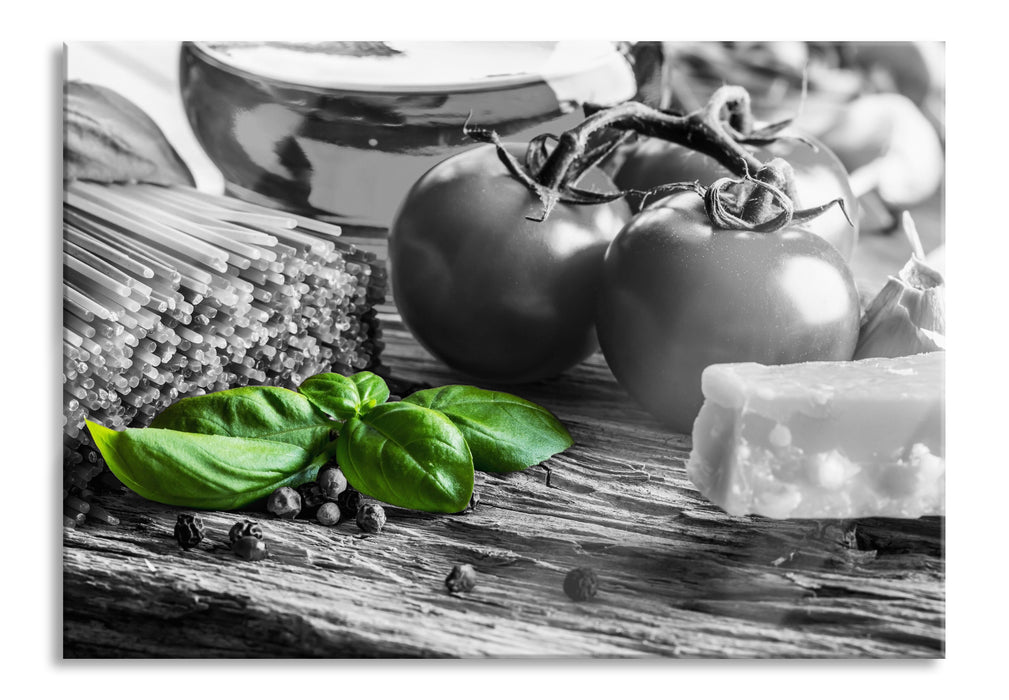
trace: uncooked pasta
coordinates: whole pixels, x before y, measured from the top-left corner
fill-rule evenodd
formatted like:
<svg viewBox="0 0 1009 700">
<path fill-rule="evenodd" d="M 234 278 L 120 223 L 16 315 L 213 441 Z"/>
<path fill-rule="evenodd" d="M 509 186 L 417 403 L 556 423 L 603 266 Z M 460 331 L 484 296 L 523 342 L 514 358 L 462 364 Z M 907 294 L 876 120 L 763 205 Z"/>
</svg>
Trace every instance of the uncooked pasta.
<svg viewBox="0 0 1009 700">
<path fill-rule="evenodd" d="M 147 185 L 104 185 L 72 181 L 66 185 L 64 204 L 63 346 L 64 524 L 76 526 L 90 519 L 111 524 L 115 519 L 87 498 L 90 482 L 107 470 L 85 427 L 85 417 L 115 430 L 146 426 L 156 414 L 178 399 L 248 384 L 269 384 L 293 388 L 309 375 L 325 371 L 351 373 L 376 366 L 383 345 L 375 308 L 385 299 L 386 271 L 374 252 L 348 239 L 337 226 L 188 188 Z"/>
</svg>

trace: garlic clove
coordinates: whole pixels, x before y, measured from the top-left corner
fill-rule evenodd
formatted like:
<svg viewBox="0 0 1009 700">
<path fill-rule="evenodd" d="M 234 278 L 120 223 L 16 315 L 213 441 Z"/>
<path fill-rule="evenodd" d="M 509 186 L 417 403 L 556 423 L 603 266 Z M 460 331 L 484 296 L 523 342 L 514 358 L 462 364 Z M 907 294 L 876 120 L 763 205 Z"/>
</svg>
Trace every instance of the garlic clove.
<svg viewBox="0 0 1009 700">
<path fill-rule="evenodd" d="M 860 330 L 859 339 L 853 359 L 858 360 L 873 357 L 898 357 L 945 349 L 943 296 L 941 287 L 924 290 L 918 289 L 899 279 L 891 277 L 865 313 Z"/>
<path fill-rule="evenodd" d="M 945 286 L 942 274 L 925 261 L 910 216 L 905 212 L 903 219 L 904 228 L 916 251 L 895 277 L 891 276 L 883 288 L 868 306 L 862 320 L 858 342 L 853 359 L 857 360 L 872 357 L 897 357 L 945 349 Z"/>
</svg>

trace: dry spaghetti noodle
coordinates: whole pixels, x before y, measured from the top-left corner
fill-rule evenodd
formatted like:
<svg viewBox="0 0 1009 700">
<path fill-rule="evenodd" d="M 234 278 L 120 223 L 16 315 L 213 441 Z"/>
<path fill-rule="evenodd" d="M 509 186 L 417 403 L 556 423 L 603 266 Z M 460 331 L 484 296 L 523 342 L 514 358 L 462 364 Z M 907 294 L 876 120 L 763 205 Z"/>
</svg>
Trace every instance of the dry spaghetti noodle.
<svg viewBox="0 0 1009 700">
<path fill-rule="evenodd" d="M 376 365 L 382 346 L 375 308 L 385 297 L 386 272 L 374 253 L 347 240 L 337 226 L 188 188 L 147 185 L 101 185 L 74 181 L 66 186 L 64 202 L 64 321 L 63 336 L 64 524 L 76 526 L 90 518 L 109 524 L 116 519 L 89 498 L 89 483 L 106 469 L 84 426 L 85 417 L 117 430 L 145 426 L 157 413 L 180 398 L 252 383 L 294 387 L 309 375 L 324 371 L 353 372 Z"/>
</svg>

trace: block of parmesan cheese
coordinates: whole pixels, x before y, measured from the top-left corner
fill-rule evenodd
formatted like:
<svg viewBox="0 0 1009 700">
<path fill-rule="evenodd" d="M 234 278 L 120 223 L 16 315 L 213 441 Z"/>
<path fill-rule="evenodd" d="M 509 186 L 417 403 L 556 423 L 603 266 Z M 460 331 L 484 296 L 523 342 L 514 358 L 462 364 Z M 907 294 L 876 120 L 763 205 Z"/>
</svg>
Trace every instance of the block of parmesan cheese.
<svg viewBox="0 0 1009 700">
<path fill-rule="evenodd" d="M 804 518 L 915 517 L 944 514 L 944 351 L 906 357 L 869 359 L 852 362 L 815 362 L 775 366 L 747 363 L 711 365 L 701 375 L 705 402 L 693 426 L 693 447 L 687 469 L 690 479 L 702 494 L 731 515 L 756 514 L 771 518 Z"/>
</svg>

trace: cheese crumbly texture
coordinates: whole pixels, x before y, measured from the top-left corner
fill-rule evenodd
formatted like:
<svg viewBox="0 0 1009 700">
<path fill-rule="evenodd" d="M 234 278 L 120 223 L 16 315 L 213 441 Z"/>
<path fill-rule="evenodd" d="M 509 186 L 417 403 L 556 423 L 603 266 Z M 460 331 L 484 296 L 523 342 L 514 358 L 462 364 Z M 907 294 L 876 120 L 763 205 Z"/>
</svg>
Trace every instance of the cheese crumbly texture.
<svg viewBox="0 0 1009 700">
<path fill-rule="evenodd" d="M 732 515 L 756 514 L 771 518 L 804 518 L 915 517 L 944 514 L 945 481 L 943 372 L 945 352 L 935 352 L 907 357 L 870 359 L 853 362 L 819 362 L 772 366 L 749 363 L 713 365 L 701 377 L 706 402 L 694 424 L 692 453 L 687 468 L 689 477 L 704 496 Z"/>
</svg>

